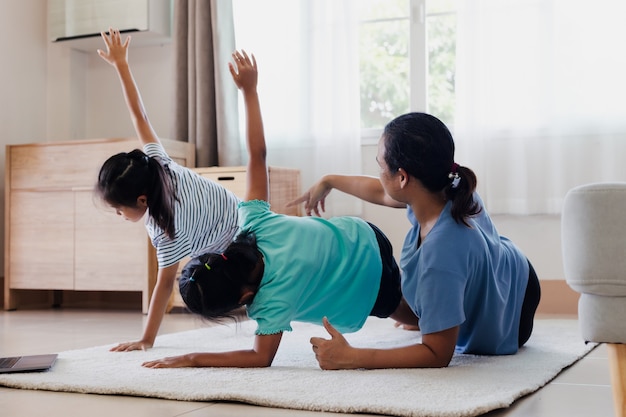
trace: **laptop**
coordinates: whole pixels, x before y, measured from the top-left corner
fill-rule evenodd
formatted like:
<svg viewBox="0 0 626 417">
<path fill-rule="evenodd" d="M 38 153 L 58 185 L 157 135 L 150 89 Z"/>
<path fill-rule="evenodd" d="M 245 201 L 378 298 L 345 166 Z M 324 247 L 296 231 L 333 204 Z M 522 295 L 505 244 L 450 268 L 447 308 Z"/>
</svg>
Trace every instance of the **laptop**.
<svg viewBox="0 0 626 417">
<path fill-rule="evenodd" d="M 58 354 L 44 354 L 42 355 L 29 355 L 0 358 L 0 374 L 4 373 L 27 372 L 45 371 L 51 368 L 54 364 L 57 358 Z"/>
</svg>

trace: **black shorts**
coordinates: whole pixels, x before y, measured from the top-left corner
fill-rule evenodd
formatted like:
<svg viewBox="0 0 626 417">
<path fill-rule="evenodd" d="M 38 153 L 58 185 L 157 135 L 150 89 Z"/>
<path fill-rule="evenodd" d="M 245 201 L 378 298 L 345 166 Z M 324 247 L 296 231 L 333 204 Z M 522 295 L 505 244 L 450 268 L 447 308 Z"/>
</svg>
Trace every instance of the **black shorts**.
<svg viewBox="0 0 626 417">
<path fill-rule="evenodd" d="M 401 290 L 400 271 L 398 266 L 393 256 L 393 249 L 391 244 L 387 238 L 379 228 L 368 222 L 370 226 L 374 231 L 378 242 L 382 263 L 382 269 L 380 285 L 378 295 L 370 315 L 382 318 L 387 318 L 395 311 L 400 303 L 402 296 Z"/>
<path fill-rule="evenodd" d="M 530 261 L 528 261 L 529 267 L 529 277 L 521 311 L 520 325 L 519 332 L 518 343 L 519 347 L 523 346 L 529 339 L 532 333 L 535 313 L 541 298 L 541 291 L 539 279 Z"/>
</svg>

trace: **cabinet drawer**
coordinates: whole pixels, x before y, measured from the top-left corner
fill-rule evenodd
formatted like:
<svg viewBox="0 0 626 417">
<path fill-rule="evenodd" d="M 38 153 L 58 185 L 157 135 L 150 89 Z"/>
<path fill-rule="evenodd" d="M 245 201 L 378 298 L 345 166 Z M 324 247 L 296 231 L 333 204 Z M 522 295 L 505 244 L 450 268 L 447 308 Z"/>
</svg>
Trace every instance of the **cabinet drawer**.
<svg viewBox="0 0 626 417">
<path fill-rule="evenodd" d="M 227 189 L 231 191 L 240 198 L 244 198 L 246 187 L 246 173 L 245 169 L 207 168 L 194 168 L 195 171 L 202 176 L 210 179 L 218 183 Z"/>
</svg>

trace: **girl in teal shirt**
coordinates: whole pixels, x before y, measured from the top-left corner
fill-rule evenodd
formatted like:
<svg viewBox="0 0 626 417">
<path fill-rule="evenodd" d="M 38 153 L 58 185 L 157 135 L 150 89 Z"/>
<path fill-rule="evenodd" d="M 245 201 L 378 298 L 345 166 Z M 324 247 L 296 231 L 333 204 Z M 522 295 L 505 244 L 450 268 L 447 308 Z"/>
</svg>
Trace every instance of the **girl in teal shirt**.
<svg viewBox="0 0 626 417">
<path fill-rule="evenodd" d="M 189 310 L 209 319 L 232 317 L 240 307 L 246 306 L 249 317 L 257 321 L 258 326 L 253 347 L 247 350 L 214 353 L 210 352 L 193 353 L 144 363 L 145 367 L 257 367 L 270 366 L 280 343 L 283 332 L 291 330 L 290 323 L 295 320 L 322 324 L 323 317 L 329 317 L 342 331 L 353 332 L 361 328 L 368 316 L 391 317 L 406 324 L 417 324 L 416 318 L 401 297 L 399 270 L 393 258 L 391 245 L 385 236 L 374 226 L 357 217 L 341 217 L 329 219 L 289 216 L 273 213 L 267 203 L 269 194 L 264 133 L 257 91 L 257 67 L 255 59 L 242 51 L 233 53 L 234 64 L 229 64 L 232 77 L 243 95 L 246 108 L 248 161 L 246 194 L 238 209 L 240 233 L 224 252 L 207 254 L 194 259 L 187 264 L 180 279 L 180 293 Z"/>
</svg>

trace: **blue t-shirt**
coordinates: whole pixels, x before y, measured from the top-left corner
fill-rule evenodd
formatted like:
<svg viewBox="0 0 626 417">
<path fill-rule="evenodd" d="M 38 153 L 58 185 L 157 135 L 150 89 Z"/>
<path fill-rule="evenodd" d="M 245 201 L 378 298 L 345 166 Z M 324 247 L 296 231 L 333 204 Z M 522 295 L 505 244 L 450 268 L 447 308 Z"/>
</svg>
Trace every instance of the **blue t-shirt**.
<svg viewBox="0 0 626 417">
<path fill-rule="evenodd" d="M 403 295 L 418 317 L 422 334 L 436 333 L 460 325 L 456 348 L 457 353 L 488 354 L 511 354 L 517 352 L 521 310 L 529 275 L 529 261 L 512 242 L 499 234 L 486 211 L 480 197 L 475 193 L 474 198 L 484 209 L 476 216 L 468 219 L 469 227 L 455 222 L 451 215 L 451 200 L 446 204 L 435 225 L 418 248 L 420 227 L 410 207 L 407 214 L 413 226 L 406 237 L 401 256 L 402 282 Z"/>
<path fill-rule="evenodd" d="M 258 290 L 248 309 L 248 316 L 257 321 L 256 334 L 273 334 L 291 330 L 290 321 L 299 321 L 320 324 L 324 315 L 340 332 L 354 332 L 361 328 L 372 309 L 378 294 L 382 269 L 380 251 L 374 231 L 364 220 L 354 217 L 337 217 L 329 219 L 291 216 L 273 213 L 266 201 L 255 200 L 239 203 L 239 218 L 241 230 L 249 230 L 255 234 L 258 247 L 264 258 L 264 273 Z"/>
</svg>

